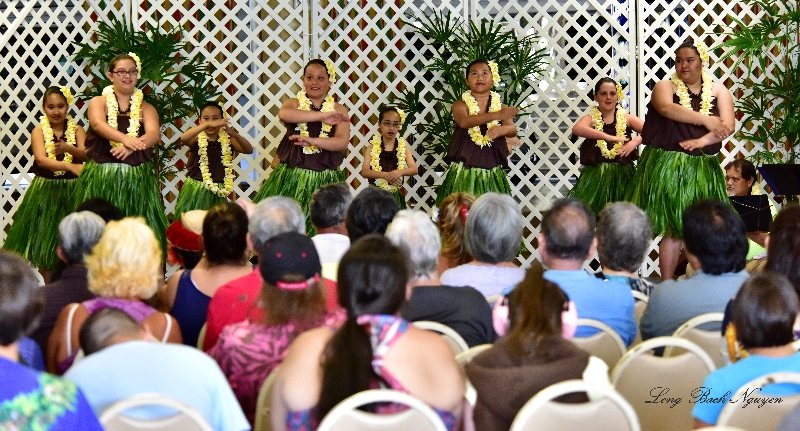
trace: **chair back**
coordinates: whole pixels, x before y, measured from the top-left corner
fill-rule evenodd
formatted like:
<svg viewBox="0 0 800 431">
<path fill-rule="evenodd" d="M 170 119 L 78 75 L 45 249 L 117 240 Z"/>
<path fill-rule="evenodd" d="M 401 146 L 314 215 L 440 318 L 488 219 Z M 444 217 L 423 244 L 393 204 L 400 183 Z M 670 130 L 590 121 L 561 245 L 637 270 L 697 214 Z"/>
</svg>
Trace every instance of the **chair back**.
<svg viewBox="0 0 800 431">
<path fill-rule="evenodd" d="M 714 312 L 716 313 L 708 313 L 697 316 L 689 320 L 679 327 L 671 336 L 676 337 L 685 338 L 701 347 L 713 360 L 717 368 L 724 366 L 725 364 L 720 348 L 722 339 L 721 331 L 708 331 L 699 329 L 698 326 L 708 323 L 715 322 L 722 322 L 724 318 L 724 313 Z M 664 356 L 677 356 L 685 352 L 684 349 L 670 347 L 665 348 Z"/>
<path fill-rule="evenodd" d="M 612 373 L 612 383 L 617 391 L 629 402 L 633 405 L 644 430 L 657 431 L 685 431 L 693 428 L 693 420 L 691 412 L 694 405 L 688 402 L 693 391 L 702 385 L 707 375 L 715 369 L 713 361 L 703 349 L 686 339 L 673 337 L 658 337 L 645 341 L 628 351 L 618 363 Z M 666 346 L 676 346 L 687 350 L 683 355 L 672 357 L 658 357 L 651 354 L 651 350 Z"/>
<path fill-rule="evenodd" d="M 776 430 L 784 416 L 800 404 L 800 393 L 792 395 L 776 396 L 763 393 L 762 389 L 768 385 L 786 383 L 800 385 L 800 373 L 792 372 L 777 372 L 765 375 L 750 381 L 737 390 L 730 400 L 741 400 L 739 401 L 726 403 L 719 415 L 717 425 L 732 426 L 753 431 L 772 431 Z M 760 398 L 766 401 L 763 405 L 759 401 L 744 408 L 747 399 Z"/>
<path fill-rule="evenodd" d="M 633 407 L 619 394 L 612 389 L 588 383 L 582 380 L 568 380 L 550 386 L 539 392 L 521 408 L 511 425 L 510 431 L 557 431 L 566 430 L 581 431 L 585 430 L 600 431 L 637 431 L 641 429 Z M 561 403 L 553 400 L 563 395 L 576 392 L 587 392 L 589 391 L 602 395 L 601 399 L 584 403 L 575 404 Z"/>
<path fill-rule="evenodd" d="M 257 400 L 253 431 L 272 431 L 271 415 L 272 388 L 276 379 L 280 366 L 278 366 L 272 370 L 263 383 L 258 395 Z"/>
<path fill-rule="evenodd" d="M 588 337 L 573 337 L 571 340 L 576 346 L 603 360 L 608 366 L 610 371 L 627 350 L 620 336 L 609 326 L 597 320 L 580 318 L 578 321 L 578 327 L 585 326 L 601 329 L 598 333 Z"/>
<path fill-rule="evenodd" d="M 477 394 L 476 390 L 467 377 L 465 371 L 465 366 L 476 356 L 482 352 L 492 347 L 492 344 L 483 344 L 471 348 L 458 354 L 455 358 L 464 377 L 466 386 L 465 397 L 472 407 L 475 405 L 477 398 Z"/>
<path fill-rule="evenodd" d="M 468 345 L 460 335 L 453 329 L 441 323 L 430 321 L 417 321 L 412 323 L 415 327 L 439 333 L 449 345 L 455 356 L 469 349 Z"/>
<path fill-rule="evenodd" d="M 631 347 L 635 346 L 642 342 L 641 333 L 641 329 L 640 322 L 646 308 L 649 300 L 649 296 L 639 291 L 632 290 L 631 292 L 635 300 L 634 312 L 634 316 L 637 327 L 637 331 L 634 340 L 631 345 Z"/>
<path fill-rule="evenodd" d="M 196 346 L 199 350 L 203 351 L 204 349 L 204 340 L 207 330 L 207 322 L 203 324 L 199 333 Z"/>
<path fill-rule="evenodd" d="M 155 393 L 142 393 L 119 401 L 106 408 L 99 416 L 100 421 L 106 431 L 178 431 L 214 431 L 206 420 L 203 415 L 187 404 L 174 398 Z M 176 414 L 154 419 L 139 419 L 124 415 L 124 412 L 130 409 L 144 406 L 162 406 L 177 410 Z"/>
<path fill-rule="evenodd" d="M 392 390 L 367 390 L 353 395 L 339 403 L 326 415 L 318 426 L 317 431 L 349 431 L 353 430 L 366 431 L 395 431 L 408 430 L 431 431 L 447 431 L 446 427 L 436 412 L 430 407 L 416 398 L 408 394 Z M 380 402 L 387 402 L 403 404 L 410 408 L 400 413 L 390 414 L 377 414 L 356 410 L 360 406 Z"/>
</svg>

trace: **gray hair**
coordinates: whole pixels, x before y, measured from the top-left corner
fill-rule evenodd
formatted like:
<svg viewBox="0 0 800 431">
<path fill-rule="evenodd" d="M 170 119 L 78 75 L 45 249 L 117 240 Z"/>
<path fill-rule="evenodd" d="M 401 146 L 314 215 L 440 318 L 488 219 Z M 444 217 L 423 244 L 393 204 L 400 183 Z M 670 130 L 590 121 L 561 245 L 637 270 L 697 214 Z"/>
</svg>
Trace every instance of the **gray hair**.
<svg viewBox="0 0 800 431">
<path fill-rule="evenodd" d="M 141 328 L 138 322 L 126 313 L 118 309 L 109 307 L 90 314 L 81 326 L 79 333 L 79 339 L 81 347 L 85 355 L 90 355 L 114 344 L 121 338 L 137 338 L 141 332 Z"/>
<path fill-rule="evenodd" d="M 267 198 L 260 202 L 255 206 L 249 219 L 248 230 L 252 240 L 257 245 L 262 245 L 273 237 L 282 233 L 291 232 L 296 232 L 305 235 L 306 233 L 305 218 L 302 210 L 298 203 L 291 198 L 282 196 L 273 196 Z"/>
<path fill-rule="evenodd" d="M 60 222 L 58 227 L 60 246 L 63 253 L 70 263 L 84 263 L 84 257 L 91 252 L 92 248 L 97 244 L 103 232 L 106 223 L 100 216 L 92 212 L 86 211 L 80 211 L 68 215 Z"/>
<path fill-rule="evenodd" d="M 616 271 L 626 271 L 635 273 L 641 265 L 652 241 L 653 231 L 651 223 L 645 212 L 634 204 L 627 202 L 616 202 L 606 205 L 599 214 L 599 218 L 596 228 L 596 234 L 598 241 L 598 251 L 600 263 L 603 267 Z"/>
<path fill-rule="evenodd" d="M 345 221 L 346 214 L 352 200 L 350 188 L 345 182 L 338 182 L 322 186 L 312 194 L 309 206 L 309 216 L 313 225 L 319 229 L 329 228 L 340 224 Z"/>
<path fill-rule="evenodd" d="M 427 214 L 418 210 L 401 210 L 395 216 L 386 231 L 385 236 L 395 245 L 406 253 L 413 273 L 417 276 L 428 275 L 435 272 L 441 248 L 441 238 L 436 226 Z"/>
<path fill-rule="evenodd" d="M 470 209 L 466 224 L 465 235 L 465 242 L 468 252 L 478 261 L 493 264 L 511 261 L 517 256 L 522 242 L 523 228 L 523 217 L 518 205 L 511 196 L 491 192 L 482 195 L 476 200 Z"/>
</svg>

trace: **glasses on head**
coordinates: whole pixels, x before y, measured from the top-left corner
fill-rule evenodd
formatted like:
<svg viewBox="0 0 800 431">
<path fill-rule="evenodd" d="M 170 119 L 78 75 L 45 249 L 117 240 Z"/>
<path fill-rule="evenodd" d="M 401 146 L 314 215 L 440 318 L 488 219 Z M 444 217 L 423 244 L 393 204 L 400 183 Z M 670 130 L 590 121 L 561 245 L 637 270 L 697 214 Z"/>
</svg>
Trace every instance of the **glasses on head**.
<svg viewBox="0 0 800 431">
<path fill-rule="evenodd" d="M 138 70 L 134 68 L 135 69 L 126 70 L 122 69 L 113 71 L 110 72 L 114 74 L 115 74 L 120 77 L 127 76 L 132 76 L 134 77 L 138 75 Z"/>
<path fill-rule="evenodd" d="M 400 126 L 401 126 L 399 122 L 394 122 L 384 121 L 380 123 L 382 124 L 381 125 L 388 128 L 400 128 Z"/>
</svg>

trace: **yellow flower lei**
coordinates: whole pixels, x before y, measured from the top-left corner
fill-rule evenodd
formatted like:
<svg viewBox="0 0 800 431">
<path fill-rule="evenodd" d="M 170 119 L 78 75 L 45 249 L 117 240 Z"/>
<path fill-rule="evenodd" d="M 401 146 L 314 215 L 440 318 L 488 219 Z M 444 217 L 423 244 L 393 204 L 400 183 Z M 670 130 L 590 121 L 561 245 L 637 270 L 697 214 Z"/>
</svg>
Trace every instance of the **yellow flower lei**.
<svg viewBox="0 0 800 431">
<path fill-rule="evenodd" d="M 372 170 L 378 172 L 382 171 L 380 164 L 380 159 L 382 138 L 380 134 L 376 134 L 373 138 L 371 144 L 372 144 L 370 166 Z M 397 169 L 399 170 L 407 168 L 406 151 L 407 142 L 401 137 L 397 137 L 396 142 L 396 150 L 398 161 Z M 388 183 L 388 181 L 382 178 L 376 179 L 376 186 L 384 190 L 391 192 L 397 191 L 398 187 Z"/>
<path fill-rule="evenodd" d="M 627 113 L 624 108 L 617 106 L 615 116 L 616 136 L 622 138 L 626 137 L 627 125 Z M 618 154 L 620 149 L 624 146 L 624 142 L 617 142 L 610 151 L 605 140 L 597 140 L 597 146 L 600 150 L 602 156 L 608 159 L 614 159 Z M 591 106 L 589 113 L 592 119 L 593 126 L 595 130 L 602 131 L 604 127 L 604 121 L 601 113 L 597 106 Z"/>
<path fill-rule="evenodd" d="M 329 77 L 329 80 L 331 84 L 335 83 L 337 79 L 335 66 L 333 62 L 329 60 L 324 60 Z"/>
<path fill-rule="evenodd" d="M 134 60 L 137 70 L 138 73 L 141 77 L 142 70 L 142 66 L 141 61 L 137 54 L 133 53 L 134 52 L 129 52 L 128 55 Z"/>
<path fill-rule="evenodd" d="M 222 188 L 213 182 L 211 173 L 209 171 L 209 162 L 207 150 L 208 144 L 208 135 L 203 131 L 198 136 L 198 144 L 199 166 L 204 185 L 211 192 L 221 197 L 226 197 L 231 193 L 233 186 L 232 150 L 229 136 L 224 130 L 220 130 L 218 139 L 221 146 L 222 152 L 221 160 L 224 168 L 225 175 Z"/>
<path fill-rule="evenodd" d="M 489 66 L 492 74 L 493 84 L 494 87 L 498 87 L 500 83 L 501 80 L 497 63 L 492 61 L 490 61 L 487 63 Z"/>
<path fill-rule="evenodd" d="M 475 126 L 469 129 L 469 133 L 472 140 L 474 142 L 480 147 L 491 146 L 492 140 L 486 136 L 481 134 L 479 126 Z M 478 115 L 480 112 L 480 108 L 475 98 L 472 96 L 471 91 L 465 91 L 462 95 L 462 99 L 467 105 L 469 115 Z M 495 92 L 490 92 L 490 104 L 488 112 L 499 112 L 502 107 L 499 94 Z M 499 120 L 493 120 L 487 124 L 487 133 L 493 127 L 500 125 Z"/>
<path fill-rule="evenodd" d="M 73 101 L 73 96 L 69 88 L 65 86 L 61 86 L 63 87 L 60 87 L 60 91 L 64 96 L 67 102 L 67 106 L 72 105 Z"/>
<path fill-rule="evenodd" d="M 712 94 L 713 86 L 713 79 L 711 75 L 707 70 L 703 69 L 702 72 L 702 85 L 701 94 L 700 113 L 707 116 L 710 115 L 711 108 L 714 97 Z M 688 109 L 692 110 L 690 97 L 688 89 L 684 82 L 678 77 L 677 73 L 673 73 L 671 80 L 673 84 L 677 86 L 676 94 L 679 98 L 680 105 Z"/>
<path fill-rule="evenodd" d="M 45 150 L 48 158 L 54 160 L 58 159 L 55 153 L 54 132 L 47 116 L 43 115 L 40 119 L 40 124 L 43 133 Z M 67 145 L 76 146 L 76 131 L 77 127 L 72 117 L 68 115 L 66 122 L 65 138 Z M 63 161 L 65 163 L 71 163 L 73 159 L 73 155 L 65 151 Z M 60 176 L 64 175 L 66 171 L 53 171 L 55 176 Z"/>
<path fill-rule="evenodd" d="M 136 88 L 131 98 L 130 117 L 130 123 L 126 135 L 133 138 L 139 137 L 139 133 L 141 114 L 141 107 L 143 100 L 143 94 L 141 90 Z M 115 129 L 119 128 L 117 119 L 119 108 L 114 91 L 113 86 L 106 86 L 101 94 L 106 98 L 107 116 L 107 121 L 108 125 Z M 110 141 L 111 146 L 115 148 L 123 145 L 122 143 L 114 141 Z"/>
<path fill-rule="evenodd" d="M 298 100 L 298 110 L 311 111 L 312 101 L 307 96 L 305 91 L 303 89 L 295 95 Z M 335 111 L 335 101 L 332 95 L 327 95 L 321 108 L 321 112 L 326 113 Z M 328 138 L 328 133 L 332 130 L 332 126 L 323 122 L 319 138 Z M 312 154 L 319 153 L 321 150 L 316 146 L 311 145 L 303 148 L 303 154 Z M 308 127 L 307 123 L 297 123 L 301 136 L 309 137 Z"/>
</svg>

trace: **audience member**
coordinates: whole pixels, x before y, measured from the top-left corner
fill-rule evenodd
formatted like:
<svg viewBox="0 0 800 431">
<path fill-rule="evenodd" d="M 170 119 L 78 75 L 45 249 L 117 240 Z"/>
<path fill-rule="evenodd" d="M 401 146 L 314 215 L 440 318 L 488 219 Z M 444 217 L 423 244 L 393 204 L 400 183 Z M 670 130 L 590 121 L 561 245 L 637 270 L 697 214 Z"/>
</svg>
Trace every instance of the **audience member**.
<svg viewBox="0 0 800 431">
<path fill-rule="evenodd" d="M 397 315 L 407 295 L 408 265 L 402 252 L 384 237 L 377 235 L 368 235 L 355 242 L 341 260 L 339 271 L 339 301 L 347 311 L 347 320 L 336 332 L 327 327 L 311 330 L 299 336 L 291 346 L 275 382 L 272 401 L 272 429 L 276 431 L 287 429 L 315 429 L 320 420 L 340 401 L 363 390 L 385 387 L 409 393 L 433 407 L 444 421 L 449 430 L 455 429 L 460 415 L 465 383 L 451 350 L 438 334 L 416 328 Z M 394 404 L 369 405 L 368 410 L 380 413 L 393 413 L 405 407 Z"/>
<path fill-rule="evenodd" d="M 346 183 L 340 182 L 324 186 L 315 191 L 312 195 L 309 207 L 309 215 L 311 222 L 317 233 L 312 239 L 320 257 L 322 265 L 331 264 L 338 264 L 344 254 L 350 248 L 350 241 L 345 223 L 346 215 L 352 199 L 350 188 Z"/>
<path fill-rule="evenodd" d="M 450 327 L 460 334 L 470 347 L 493 342 L 495 335 L 492 325 L 492 309 L 481 293 L 470 287 L 454 287 L 442 285 L 436 271 L 436 267 L 441 248 L 441 239 L 436 227 L 429 217 L 423 212 L 415 210 L 400 210 L 386 231 L 386 237 L 396 246 L 405 252 L 410 262 L 412 275 L 409 282 L 412 288 L 411 296 L 401 309 L 401 316 L 408 321 L 434 321 Z"/>
<path fill-rule="evenodd" d="M 193 269 L 203 256 L 205 250 L 202 235 L 202 229 L 203 221 L 208 211 L 206 210 L 193 210 L 182 213 L 179 219 L 170 224 L 166 231 L 167 249 L 167 262 L 182 269 Z"/>
<path fill-rule="evenodd" d="M 729 196 L 747 196 L 752 194 L 752 189 L 756 180 L 757 172 L 753 163 L 745 159 L 737 159 L 725 167 L 725 175 L 727 191 Z"/>
<path fill-rule="evenodd" d="M 566 380 L 583 379 L 608 386 L 608 368 L 603 361 L 590 355 L 566 339 L 574 333 L 577 316 L 573 313 L 574 321 L 562 323 L 562 317 L 568 310 L 569 298 L 557 285 L 543 278 L 543 267 L 535 262 L 524 279 L 509 295 L 510 328 L 505 336 L 497 341 L 491 348 L 475 357 L 466 367 L 467 376 L 477 391 L 477 399 L 474 409 L 475 428 L 484 431 L 507 431 L 519 410 L 529 399 L 548 386 Z M 559 398 L 559 402 L 584 402 L 588 399 L 582 392 Z M 563 334 L 566 325 L 571 326 L 571 333 Z"/>
<path fill-rule="evenodd" d="M 446 285 L 455 286 L 470 286 L 475 288 L 485 296 L 497 295 L 512 288 L 524 278 L 525 271 L 517 266 L 515 259 L 522 243 L 523 224 L 524 220 L 518 205 L 510 196 L 491 192 L 484 194 L 475 201 L 466 220 L 465 241 L 468 252 L 473 258 L 470 262 L 445 271 L 441 276 L 441 282 Z"/>
<path fill-rule="evenodd" d="M 122 310 L 138 321 L 145 323 L 160 340 L 178 343 L 182 341 L 179 327 L 168 314 L 158 312 L 143 301 L 152 297 L 163 284 L 160 245 L 153 232 L 142 218 L 127 218 L 108 223 L 99 241 L 85 260 L 88 271 L 88 289 L 99 297 L 66 306 L 60 313 L 48 342 L 46 364 L 49 371 L 61 374 L 70 367 L 80 347 L 78 337 L 80 326 L 90 314 L 109 307 Z"/>
<path fill-rule="evenodd" d="M 262 280 L 261 299 L 265 313 L 263 321 L 246 320 L 226 326 L 222 331 L 216 344 L 209 353 L 220 365 L 249 421 L 254 422 L 258 395 L 265 379 L 282 361 L 290 344 L 303 332 L 321 326 L 338 327 L 344 317 L 343 310 L 328 311 L 324 288 L 321 277 L 322 268 L 313 241 L 306 236 L 295 232 L 287 232 L 274 237 L 258 248 Z"/>
<path fill-rule="evenodd" d="M 110 307 L 89 315 L 80 330 L 80 340 L 87 357 L 69 370 L 65 377 L 74 382 L 83 390 L 92 408 L 99 413 L 115 402 L 138 394 L 157 393 L 177 399 L 189 405 L 202 415 L 215 431 L 242 431 L 250 428 L 228 384 L 216 363 L 206 355 L 196 349 L 187 346 L 152 342 L 152 335 L 125 312 Z M 142 419 L 154 419 L 172 414 L 172 410 L 157 406 L 151 406 L 131 410 L 125 414 Z"/>
<path fill-rule="evenodd" d="M 646 256 L 653 238 L 653 232 L 651 223 L 645 212 L 632 203 L 626 202 L 608 203 L 600 212 L 596 229 L 598 257 L 603 271 L 597 275 L 606 280 L 623 283 L 633 290 L 649 295 L 653 286 L 650 282 L 638 276 L 637 273 Z"/>
<path fill-rule="evenodd" d="M 778 214 L 771 225 L 771 231 L 767 241 L 767 261 L 764 270 L 779 273 L 785 275 L 793 285 L 796 292 L 800 295 L 800 234 L 800 205 L 793 204 L 785 206 Z"/>
<path fill-rule="evenodd" d="M 104 199 L 95 197 L 86 200 L 77 207 L 76 212 L 88 211 L 98 215 L 106 222 L 121 220 L 124 216 L 121 210 L 117 207 Z"/>
<path fill-rule="evenodd" d="M 88 211 L 82 211 L 67 215 L 59 224 L 59 245 L 56 252 L 60 260 L 66 264 L 60 278 L 56 281 L 46 285 L 42 288 L 45 301 L 44 309 L 40 317 L 38 329 L 33 333 L 32 337 L 40 347 L 41 351 L 46 351 L 48 339 L 53 330 L 59 314 L 64 307 L 71 303 L 82 302 L 96 297 L 88 288 L 87 271 L 84 261 L 85 257 L 99 240 L 105 226 L 105 221 L 98 215 Z"/>
<path fill-rule="evenodd" d="M 65 430 L 103 430 L 82 392 L 73 383 L 43 372 L 39 372 L 19 363 L 18 341 L 33 331 L 44 304 L 44 298 L 39 289 L 36 275 L 28 262 L 16 254 L 0 250 L 0 337 L 0 411 L 0 428 L 7 430 L 31 430 L 44 429 L 56 431 Z"/>
<path fill-rule="evenodd" d="M 702 314 L 714 312 L 723 312 L 728 301 L 732 299 L 749 274 L 744 270 L 748 247 L 748 243 L 743 222 L 728 203 L 714 200 L 705 200 L 689 206 L 683 213 L 683 240 L 685 244 L 685 253 L 689 262 L 697 271 L 693 276 L 680 280 L 667 280 L 656 286 L 651 293 L 648 304 L 640 321 L 642 338 L 646 340 L 653 337 L 670 335 L 684 323 L 690 319 Z M 709 324 L 702 329 L 720 331 L 719 325 Z"/>
<path fill-rule="evenodd" d="M 368 234 L 375 233 L 383 235 L 387 227 L 399 209 L 397 202 L 392 194 L 384 190 L 374 187 L 367 187 L 356 195 L 352 201 L 348 209 L 345 224 L 351 243 Z"/>
<path fill-rule="evenodd" d="M 631 344 L 636 335 L 637 329 L 633 311 L 634 307 L 634 300 L 629 287 L 620 283 L 603 281 L 581 269 L 584 262 L 595 254 L 597 243 L 594 235 L 595 229 L 595 216 L 585 203 L 575 198 L 564 198 L 556 201 L 551 208 L 544 214 L 541 226 L 541 232 L 538 236 L 539 251 L 545 265 L 549 268 L 543 275 L 546 279 L 557 284 L 575 304 L 579 317 L 597 320 L 609 326 L 616 331 L 627 345 Z M 597 329 L 581 326 L 575 335 L 579 337 L 585 337 L 597 333 Z"/>
<path fill-rule="evenodd" d="M 775 273 L 766 272 L 752 276 L 743 283 L 732 303 L 731 309 L 737 340 L 748 351 L 748 356 L 733 364 L 720 368 L 707 376 L 700 390 L 703 398 L 707 400 L 719 400 L 715 402 L 696 403 L 692 413 L 695 419 L 695 428 L 701 428 L 715 425 L 722 409 L 741 386 L 754 379 L 773 372 L 797 372 L 800 368 L 800 354 L 791 346 L 794 339 L 793 327 L 798 314 L 798 298 L 791 284 L 785 276 Z M 786 395 L 800 392 L 798 385 L 771 385 L 764 388 L 764 393 L 772 395 Z M 732 400 L 741 404 L 736 407 L 745 407 L 744 400 Z"/>
<path fill-rule="evenodd" d="M 473 260 L 466 247 L 464 239 L 464 234 L 468 213 L 475 199 L 471 194 L 464 192 L 458 192 L 450 195 L 444 199 L 439 207 L 438 215 L 436 220 L 443 243 L 440 257 L 437 267 L 437 272 L 440 276 L 445 270 L 468 263 Z"/>
</svg>

